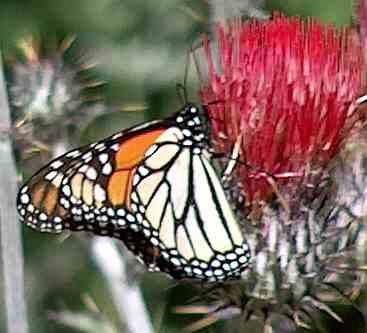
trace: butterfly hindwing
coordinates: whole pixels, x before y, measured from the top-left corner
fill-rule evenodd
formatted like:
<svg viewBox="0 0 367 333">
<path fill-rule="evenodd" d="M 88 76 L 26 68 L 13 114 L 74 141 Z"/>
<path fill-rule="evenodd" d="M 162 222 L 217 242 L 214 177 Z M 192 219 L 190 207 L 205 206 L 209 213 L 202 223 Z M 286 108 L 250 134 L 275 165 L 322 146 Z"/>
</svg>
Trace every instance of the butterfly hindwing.
<svg viewBox="0 0 367 333">
<path fill-rule="evenodd" d="M 202 146 L 190 141 L 178 128 L 170 128 L 151 146 L 151 154 L 147 154 L 145 158 L 138 167 L 134 178 L 131 199 L 131 208 L 143 228 L 142 231 L 154 246 L 159 247 L 161 256 L 173 265 L 177 276 L 201 279 L 224 279 L 234 277 L 241 271 L 241 267 L 248 262 L 248 249 L 244 241 L 239 227 L 227 201 L 217 175 L 210 162 L 210 156 L 207 150 Z"/>
</svg>

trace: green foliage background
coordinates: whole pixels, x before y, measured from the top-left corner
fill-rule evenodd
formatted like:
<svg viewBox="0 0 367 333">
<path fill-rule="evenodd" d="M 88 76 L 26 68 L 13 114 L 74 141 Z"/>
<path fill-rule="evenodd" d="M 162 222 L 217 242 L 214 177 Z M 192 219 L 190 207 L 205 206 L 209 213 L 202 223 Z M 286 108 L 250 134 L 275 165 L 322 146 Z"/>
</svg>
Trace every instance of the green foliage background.
<svg viewBox="0 0 367 333">
<path fill-rule="evenodd" d="M 148 110 L 141 112 L 112 112 L 100 117 L 90 124 L 80 135 L 80 141 L 84 143 L 99 139 L 124 127 L 171 113 L 179 108 L 181 102 L 177 97 L 175 85 L 183 80 L 188 49 L 192 43 L 199 38 L 200 33 L 208 30 L 208 15 L 207 2 L 203 0 L 80 0 L 76 1 L 28 0 L 2 0 L 0 4 L 0 45 L 7 60 L 14 56 L 14 48 L 19 40 L 31 34 L 37 35 L 46 47 L 66 35 L 77 34 L 77 47 L 98 60 L 98 66 L 93 70 L 96 77 L 109 83 L 103 90 L 106 104 L 113 109 L 128 105 L 148 105 Z M 31 333 L 100 332 L 108 332 L 108 325 L 122 327 L 115 310 L 105 281 L 91 258 L 87 240 L 76 235 L 60 243 L 60 238 L 38 234 L 23 227 L 25 262 L 26 290 Z M 183 304 L 188 298 L 188 291 L 186 287 L 171 288 L 175 284 L 162 274 L 145 274 L 141 282 L 154 324 L 158 332 L 176 332 L 195 319 L 171 314 L 170 308 L 175 304 Z M 268 0 L 267 10 L 279 10 L 291 15 L 316 16 L 327 22 L 332 22 L 341 25 L 349 25 L 352 21 L 353 6 L 351 0 L 321 0 L 317 1 L 301 0 Z M 77 325 L 67 326 L 51 320 L 53 313 L 67 310 L 82 317 L 73 317 L 79 324 L 92 325 L 93 329 L 78 330 Z M 103 314 L 101 318 L 91 313 L 83 302 L 84 294 L 93 299 Z M 189 98 L 197 102 L 195 79 L 191 75 L 189 82 Z M 221 331 L 219 324 L 211 332 Z M 28 174 L 36 170 L 21 170 Z M 3 317 L 0 331 L 4 323 Z"/>
</svg>

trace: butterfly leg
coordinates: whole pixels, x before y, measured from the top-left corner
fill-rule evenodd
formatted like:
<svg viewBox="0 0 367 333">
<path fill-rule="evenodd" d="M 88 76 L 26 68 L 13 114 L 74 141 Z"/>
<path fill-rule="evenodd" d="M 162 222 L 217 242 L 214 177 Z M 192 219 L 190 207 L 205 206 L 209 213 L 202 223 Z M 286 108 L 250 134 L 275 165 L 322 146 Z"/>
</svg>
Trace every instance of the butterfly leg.
<svg viewBox="0 0 367 333">
<path fill-rule="evenodd" d="M 225 184 L 229 181 L 234 170 L 238 164 L 239 162 L 240 151 L 242 143 L 242 137 L 243 136 L 239 135 L 233 147 L 231 155 L 222 174 L 221 179 L 223 184 Z"/>
</svg>

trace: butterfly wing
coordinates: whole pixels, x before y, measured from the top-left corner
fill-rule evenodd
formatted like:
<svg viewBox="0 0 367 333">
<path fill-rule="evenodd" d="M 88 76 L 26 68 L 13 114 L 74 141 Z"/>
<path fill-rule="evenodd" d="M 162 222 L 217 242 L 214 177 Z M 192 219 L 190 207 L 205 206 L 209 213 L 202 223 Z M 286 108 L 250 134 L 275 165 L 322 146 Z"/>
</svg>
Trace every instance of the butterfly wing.
<svg viewBox="0 0 367 333">
<path fill-rule="evenodd" d="M 131 208 L 142 228 L 142 233 L 148 238 L 149 242 L 160 249 L 160 255 L 173 266 L 175 277 L 181 277 L 214 280 L 222 280 L 237 277 L 248 263 L 249 253 L 247 245 L 244 241 L 241 231 L 226 198 L 218 177 L 210 161 L 210 155 L 206 149 L 187 139 L 179 128 L 170 128 L 163 133 L 151 147 L 144 160 L 140 163 L 134 176 L 131 198 Z"/>
<path fill-rule="evenodd" d="M 249 263 L 249 250 L 222 188 L 218 177 L 211 163 L 203 127 L 196 107 L 188 105 L 174 117 L 136 127 L 119 133 L 103 141 L 72 151 L 53 161 L 35 175 L 20 190 L 18 197 L 18 209 L 24 223 L 37 230 L 44 232 L 60 232 L 64 229 L 79 230 L 89 230 L 99 235 L 106 235 L 120 239 L 152 269 L 162 270 L 177 278 L 191 278 L 207 280 L 222 280 L 239 277 L 241 272 Z"/>
<path fill-rule="evenodd" d="M 34 175 L 20 190 L 18 195 L 17 204 L 22 221 L 27 225 L 41 232 L 60 232 L 64 229 L 79 230 L 88 229 L 102 235 L 109 234 L 117 228 L 125 226 L 127 221 L 132 219 L 126 208 L 130 195 L 132 179 L 136 166 L 143 157 L 145 152 L 154 141 L 165 129 L 165 124 L 161 122 L 153 122 L 141 127 L 129 129 L 116 134 L 104 140 L 69 152 L 51 162 Z"/>
</svg>

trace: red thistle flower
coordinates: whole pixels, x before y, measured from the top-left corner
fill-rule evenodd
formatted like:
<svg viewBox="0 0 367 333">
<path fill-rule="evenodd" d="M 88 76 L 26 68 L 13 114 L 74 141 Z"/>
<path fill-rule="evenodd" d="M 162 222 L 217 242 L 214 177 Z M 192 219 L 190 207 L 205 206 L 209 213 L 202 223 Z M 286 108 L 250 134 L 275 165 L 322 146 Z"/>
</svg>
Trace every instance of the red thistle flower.
<svg viewBox="0 0 367 333">
<path fill-rule="evenodd" d="M 214 49 L 206 38 L 204 42 L 204 48 L 207 60 L 208 81 L 202 83 L 201 92 L 204 105 L 208 105 L 208 113 L 211 120 L 214 145 L 218 151 L 228 153 L 236 142 L 240 144 L 240 159 L 247 164 L 237 165 L 235 178 L 245 190 L 246 198 L 250 203 L 269 198 L 269 194 L 274 192 L 274 187 L 269 180 L 269 175 L 276 183 L 277 187 L 288 193 L 296 192 L 299 184 L 308 176 L 325 167 L 336 154 L 358 118 L 358 114 L 355 101 L 362 91 L 363 57 L 361 44 L 355 31 L 346 29 L 339 31 L 331 26 L 325 26 L 312 19 L 305 22 L 298 18 L 287 18 L 281 15 L 275 15 L 271 21 L 254 21 L 244 23 L 238 20 L 218 25 L 216 31 L 218 42 L 218 59 L 213 59 Z"/>
<path fill-rule="evenodd" d="M 264 311 L 265 327 L 279 321 L 278 315 L 291 317 L 295 326 L 312 327 L 312 312 L 322 310 L 339 323 L 343 320 L 328 304 L 335 304 L 347 297 L 354 298 L 364 287 L 365 254 L 367 229 L 357 217 L 365 217 L 367 213 L 366 169 L 364 156 L 366 149 L 361 149 L 366 140 L 359 129 L 364 120 L 361 103 L 366 101 L 366 96 L 359 98 L 363 93 L 367 43 L 367 0 L 360 3 L 359 21 L 361 25 L 359 35 L 355 29 L 338 30 L 331 26 L 325 26 L 313 19 L 290 18 L 277 14 L 271 20 L 243 22 L 239 19 L 216 25 L 216 43 L 204 38 L 204 52 L 194 51 L 201 82 L 200 93 L 211 123 L 212 144 L 215 151 L 228 157 L 232 156 L 238 163 L 223 161 L 224 174 L 223 182 L 251 250 L 252 262 L 238 283 L 240 292 L 232 285 L 215 299 L 220 307 L 209 307 L 207 321 L 216 318 L 226 318 L 237 311 L 246 316 L 257 311 Z M 352 133 L 359 134 L 359 140 Z"/>
</svg>

